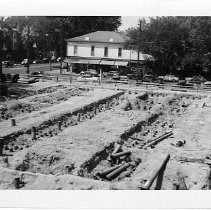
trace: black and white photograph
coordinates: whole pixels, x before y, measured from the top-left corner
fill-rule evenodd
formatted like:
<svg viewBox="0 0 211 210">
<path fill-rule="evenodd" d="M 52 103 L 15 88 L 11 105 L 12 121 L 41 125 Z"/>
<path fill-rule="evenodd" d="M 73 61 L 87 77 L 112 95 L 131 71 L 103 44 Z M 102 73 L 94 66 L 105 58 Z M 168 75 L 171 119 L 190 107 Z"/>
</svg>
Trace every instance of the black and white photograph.
<svg viewBox="0 0 211 210">
<path fill-rule="evenodd" d="M 36 9 L 32 11 L 1 13 L 0 15 L 0 193 L 37 191 L 46 192 L 77 192 L 83 190 L 87 192 L 117 192 L 127 191 L 129 198 L 132 192 L 141 192 L 146 195 L 149 191 L 170 192 L 209 191 L 211 187 L 211 15 L 197 13 L 193 15 L 189 13 L 166 15 L 161 13 L 133 12 L 134 4 L 129 15 L 116 13 L 88 14 L 82 12 L 72 13 L 58 9 L 51 14 L 47 11 L 40 14 L 38 8 L 43 5 L 36 5 Z M 61 7 L 67 7 L 71 4 L 61 0 Z M 89 10 L 96 5 L 90 5 L 90 9 L 85 4 L 83 11 Z M 152 202 L 149 197 L 147 202 Z"/>
</svg>

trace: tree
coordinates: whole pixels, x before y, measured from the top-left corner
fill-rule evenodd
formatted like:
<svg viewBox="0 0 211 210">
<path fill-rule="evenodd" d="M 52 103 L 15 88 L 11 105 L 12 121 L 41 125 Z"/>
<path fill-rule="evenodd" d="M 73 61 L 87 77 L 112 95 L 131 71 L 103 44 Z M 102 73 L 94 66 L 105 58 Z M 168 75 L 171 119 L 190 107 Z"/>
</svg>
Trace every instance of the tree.
<svg viewBox="0 0 211 210">
<path fill-rule="evenodd" d="M 66 39 L 78 36 L 100 30 L 109 31 L 117 30 L 117 29 L 121 24 L 121 17 L 117 16 L 114 17 L 110 16 L 87 16 L 89 17 L 83 16 L 61 16 L 55 17 L 47 17 L 49 21 L 49 34 L 51 34 L 53 45 L 57 47 L 57 51 L 60 51 L 61 57 L 66 55 L 64 53 L 66 52 L 65 47 L 66 49 L 66 44 L 65 39 Z M 57 41 L 60 40 L 60 42 Z"/>
<path fill-rule="evenodd" d="M 21 35 L 22 48 L 24 49 L 26 45 L 25 45 L 27 38 L 26 34 L 28 25 L 30 26 L 30 46 L 32 46 L 35 42 L 37 46 L 37 50 L 42 52 L 45 54 L 47 53 L 48 49 L 56 51 L 61 57 L 64 57 L 66 50 L 65 51 L 66 44 L 65 39 L 66 39 L 92 32 L 99 30 L 103 30 L 110 31 L 116 30 L 121 24 L 121 17 L 117 16 L 112 17 L 112 16 L 59 16 L 12 16 L 7 18 L 3 21 L 6 26 L 11 29 L 16 28 Z M 45 35 L 48 34 L 48 37 Z"/>
<path fill-rule="evenodd" d="M 144 20 L 143 23 L 141 41 L 141 49 L 142 51 L 153 55 L 157 60 L 157 69 L 160 74 L 173 73 L 180 73 L 176 70 L 179 69 L 187 70 L 191 74 L 199 74 L 202 70 L 202 57 L 207 53 L 211 51 L 211 17 L 158 17 L 154 18 L 150 18 L 149 21 Z M 138 28 L 131 28 L 126 32 L 129 38 L 128 42 L 137 43 L 137 36 Z"/>
</svg>

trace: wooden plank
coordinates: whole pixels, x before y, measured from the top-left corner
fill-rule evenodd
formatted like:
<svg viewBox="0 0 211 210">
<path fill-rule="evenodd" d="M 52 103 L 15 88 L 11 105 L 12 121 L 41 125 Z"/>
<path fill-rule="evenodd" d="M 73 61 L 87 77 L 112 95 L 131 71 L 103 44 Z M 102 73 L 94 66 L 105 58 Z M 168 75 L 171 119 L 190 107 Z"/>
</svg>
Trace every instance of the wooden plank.
<svg viewBox="0 0 211 210">
<path fill-rule="evenodd" d="M 186 162 L 199 163 L 204 164 L 211 165 L 211 160 L 207 159 L 194 158 L 184 157 L 176 157 L 175 159 L 179 161 Z"/>
</svg>

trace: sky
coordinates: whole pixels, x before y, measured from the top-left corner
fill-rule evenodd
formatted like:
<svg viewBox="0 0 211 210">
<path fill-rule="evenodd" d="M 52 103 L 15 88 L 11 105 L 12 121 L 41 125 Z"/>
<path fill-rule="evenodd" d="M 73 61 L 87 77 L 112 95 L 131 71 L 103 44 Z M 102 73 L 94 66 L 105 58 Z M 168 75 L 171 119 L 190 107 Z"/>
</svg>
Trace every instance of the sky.
<svg viewBox="0 0 211 210">
<path fill-rule="evenodd" d="M 138 20 L 142 17 L 140 16 L 123 16 L 121 17 L 122 21 L 122 24 L 119 28 L 119 30 L 125 30 L 132 27 L 136 27 L 138 23 Z"/>
</svg>

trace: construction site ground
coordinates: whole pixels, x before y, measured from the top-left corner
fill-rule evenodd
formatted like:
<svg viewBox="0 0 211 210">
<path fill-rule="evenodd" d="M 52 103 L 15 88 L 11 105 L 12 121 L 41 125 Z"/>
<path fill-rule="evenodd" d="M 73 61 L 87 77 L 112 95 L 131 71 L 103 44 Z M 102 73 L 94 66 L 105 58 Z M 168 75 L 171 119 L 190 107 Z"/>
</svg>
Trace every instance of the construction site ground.
<svg viewBox="0 0 211 210">
<path fill-rule="evenodd" d="M 3 98 L 0 102 L 0 136 L 3 143 L 2 155 L 0 157 L 0 189 L 61 190 L 67 189 L 72 190 L 112 190 L 116 189 L 123 190 L 141 190 L 168 154 L 170 155 L 163 174 L 161 187 L 156 179 L 149 189 L 173 190 L 177 189 L 182 178 L 188 190 L 205 190 L 211 188 L 210 154 L 211 148 L 210 136 L 211 114 L 211 96 L 209 92 L 202 92 L 189 90 L 185 91 L 174 91 L 152 87 L 115 84 L 74 83 L 49 81 L 41 81 L 33 84 L 17 87 L 19 94 L 8 98 Z M 100 173 L 119 164 L 128 164 L 124 171 L 115 177 L 99 176 Z M 122 156 L 118 159 L 112 159 L 112 153 L 118 145 L 122 146 L 119 152 L 128 152 L 129 155 Z M 173 133 L 156 144 L 149 145 L 152 140 L 170 132 Z M 15 119 L 15 125 L 12 125 L 12 119 Z M 182 174 L 178 179 L 178 173 Z M 18 177 L 18 188 L 16 181 Z"/>
</svg>

